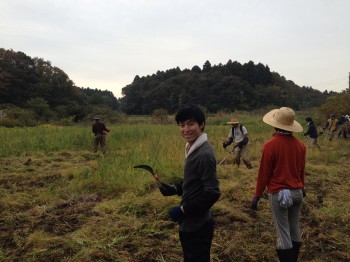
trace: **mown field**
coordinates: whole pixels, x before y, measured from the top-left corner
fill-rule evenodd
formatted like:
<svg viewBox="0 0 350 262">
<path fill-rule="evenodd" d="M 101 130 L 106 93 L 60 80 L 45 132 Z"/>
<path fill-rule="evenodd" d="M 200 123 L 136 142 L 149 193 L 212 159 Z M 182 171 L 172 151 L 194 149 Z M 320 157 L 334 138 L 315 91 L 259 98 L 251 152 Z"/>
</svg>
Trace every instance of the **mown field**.
<svg viewBox="0 0 350 262">
<path fill-rule="evenodd" d="M 168 219 L 168 209 L 180 202 L 178 197 L 163 197 L 159 192 L 153 178 L 145 171 L 132 169 L 135 164 L 150 164 L 164 182 L 173 182 L 181 178 L 184 158 L 184 143 L 175 124 L 164 125 L 142 122 L 142 124 L 128 124 L 109 126 L 111 131 L 107 138 L 108 151 L 106 155 L 92 153 L 92 135 L 90 126 L 63 127 L 47 125 L 31 128 L 0 128 L 0 261 L 182 261 L 182 254 L 177 232 L 177 225 Z M 216 226 L 212 250 L 212 261 L 276 261 L 274 246 L 275 240 L 267 196 L 260 201 L 258 211 L 250 210 L 249 205 L 254 191 L 262 144 L 270 138 L 273 130 L 262 122 L 262 115 L 242 114 L 237 116 L 248 129 L 251 140 L 250 153 L 254 168 L 248 171 L 243 165 L 239 168 L 233 165 L 230 157 L 217 169 L 222 195 L 213 208 Z M 350 261 L 350 191 L 350 139 L 336 139 L 330 142 L 322 136 L 320 140 L 322 151 L 316 149 L 307 151 L 306 184 L 306 196 L 302 210 L 302 235 L 304 243 L 300 256 L 300 261 Z M 205 131 L 215 149 L 218 162 L 228 154 L 221 146 L 229 131 L 229 127 L 224 124 L 231 116 L 217 115 L 209 118 Z M 306 128 L 304 118 L 300 116 L 299 121 Z M 307 144 L 307 140 L 300 134 L 296 135 Z"/>
</svg>

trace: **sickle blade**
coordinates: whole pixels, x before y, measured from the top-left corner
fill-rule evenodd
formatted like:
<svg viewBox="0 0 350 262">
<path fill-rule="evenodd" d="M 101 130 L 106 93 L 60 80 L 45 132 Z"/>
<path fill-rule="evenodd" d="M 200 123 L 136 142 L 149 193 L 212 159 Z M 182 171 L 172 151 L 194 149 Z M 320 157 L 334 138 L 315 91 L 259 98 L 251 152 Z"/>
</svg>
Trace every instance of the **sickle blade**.
<svg viewBox="0 0 350 262">
<path fill-rule="evenodd" d="M 139 168 L 144 169 L 150 172 L 157 181 L 160 182 L 160 179 L 158 175 L 153 171 L 152 167 L 151 167 L 148 165 L 137 165 L 132 168 Z"/>
<path fill-rule="evenodd" d="M 152 167 L 151 167 L 148 165 L 137 165 L 132 168 L 140 168 L 144 169 L 148 171 L 154 175 L 154 171 L 153 171 Z"/>
</svg>

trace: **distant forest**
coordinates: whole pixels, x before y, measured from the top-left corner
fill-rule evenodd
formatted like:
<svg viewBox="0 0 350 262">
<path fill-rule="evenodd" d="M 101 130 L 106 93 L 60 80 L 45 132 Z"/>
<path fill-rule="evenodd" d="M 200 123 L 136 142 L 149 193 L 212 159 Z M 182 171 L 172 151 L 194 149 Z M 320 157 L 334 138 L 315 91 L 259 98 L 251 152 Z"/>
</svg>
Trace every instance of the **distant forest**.
<svg viewBox="0 0 350 262">
<path fill-rule="evenodd" d="M 7 114 L 12 116 L 12 118 L 21 118 L 32 119 L 42 122 L 47 122 L 51 120 L 63 119 L 67 118 L 73 121 L 79 121 L 90 117 L 95 113 L 99 113 L 109 114 L 115 111 L 120 111 L 118 99 L 109 91 L 102 91 L 97 89 L 83 88 L 77 87 L 74 83 L 63 70 L 52 65 L 51 62 L 37 57 L 32 58 L 22 52 L 17 52 L 0 48 L 0 108 L 3 115 L 6 108 Z"/>
<path fill-rule="evenodd" d="M 191 70 L 187 69 L 182 70 L 178 67 L 164 72 L 160 71 L 150 76 L 142 77 L 136 76 L 133 82 L 122 89 L 123 97 L 119 100 L 124 111 L 128 114 L 149 114 L 158 108 L 163 108 L 172 113 L 176 111 L 182 103 L 193 103 L 201 105 L 210 112 L 214 113 L 220 111 L 251 110 L 263 108 L 269 106 L 288 106 L 298 110 L 318 107 L 324 103 L 328 97 L 335 94 L 334 92 L 321 92 L 310 87 L 300 87 L 292 81 L 286 79 L 275 72 L 271 72 L 268 66 L 260 63 L 256 64 L 251 61 L 243 65 L 238 62 L 229 60 L 225 65 L 221 64 L 212 66 L 209 60 L 205 62 L 202 68 L 198 66 L 194 66 Z"/>
<path fill-rule="evenodd" d="M 289 106 L 297 110 L 319 107 L 331 96 L 338 94 L 334 92 L 321 92 L 310 87 L 300 87 L 293 82 L 275 72 L 271 72 L 268 66 L 260 63 L 256 64 L 251 61 L 243 65 L 238 62 L 229 60 L 226 64 L 211 65 L 207 60 L 202 67 L 194 66 L 190 69 L 182 70 L 178 67 L 164 71 L 159 71 L 155 74 L 141 77 L 136 75 L 132 83 L 122 89 L 122 98 L 116 98 L 112 92 L 105 90 L 77 87 L 63 70 L 52 65 L 51 62 L 37 57 L 32 58 L 24 53 L 0 48 L 0 117 L 6 113 L 14 118 L 24 118 L 42 122 L 65 119 L 69 121 L 91 120 L 91 116 L 96 113 L 106 115 L 113 121 L 117 122 L 118 114 L 152 114 L 155 110 L 162 109 L 172 115 L 183 103 L 194 103 L 200 105 L 212 114 L 219 111 L 252 110 L 272 106 Z"/>
</svg>

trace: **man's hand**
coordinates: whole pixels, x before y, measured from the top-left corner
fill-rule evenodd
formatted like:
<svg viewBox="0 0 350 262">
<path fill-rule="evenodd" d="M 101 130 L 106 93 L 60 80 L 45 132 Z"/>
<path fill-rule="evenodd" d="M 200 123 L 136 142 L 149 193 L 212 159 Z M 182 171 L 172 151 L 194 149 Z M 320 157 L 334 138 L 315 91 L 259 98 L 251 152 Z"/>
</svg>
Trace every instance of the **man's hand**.
<svg viewBox="0 0 350 262">
<path fill-rule="evenodd" d="M 180 206 L 176 206 L 172 208 L 171 208 L 169 212 L 169 215 L 174 222 L 178 222 L 179 221 L 183 218 L 184 214 Z"/>
<path fill-rule="evenodd" d="M 252 200 L 251 203 L 251 208 L 255 210 L 257 210 L 258 203 L 260 199 L 261 198 L 255 195 Z"/>
<path fill-rule="evenodd" d="M 172 185 L 171 185 L 164 183 L 161 182 L 159 188 L 160 191 L 163 196 L 170 196 L 175 195 L 177 194 L 177 190 L 176 186 Z"/>
<path fill-rule="evenodd" d="M 304 189 L 302 189 L 303 197 L 304 199 L 306 197 L 306 193 Z"/>
</svg>

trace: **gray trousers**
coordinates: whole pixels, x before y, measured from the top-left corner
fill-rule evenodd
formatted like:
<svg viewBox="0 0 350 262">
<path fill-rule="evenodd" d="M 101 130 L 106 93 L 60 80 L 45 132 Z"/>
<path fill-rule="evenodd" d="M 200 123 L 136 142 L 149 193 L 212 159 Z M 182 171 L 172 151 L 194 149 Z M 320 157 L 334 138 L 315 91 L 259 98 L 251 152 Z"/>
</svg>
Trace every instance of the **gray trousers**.
<svg viewBox="0 0 350 262">
<path fill-rule="evenodd" d="M 279 203 L 278 197 L 278 193 L 273 194 L 269 194 L 269 198 L 272 214 L 272 216 L 275 227 L 277 238 L 276 249 L 289 249 L 293 248 L 292 241 L 298 242 L 302 242 L 301 238 L 300 227 L 300 214 L 303 197 L 302 189 L 296 189 L 294 190 L 290 190 L 293 202 L 292 206 L 288 208 L 281 207 Z"/>
<path fill-rule="evenodd" d="M 316 147 L 319 149 L 321 149 L 319 145 L 318 146 L 317 138 L 310 138 L 310 146 L 311 148 Z"/>
</svg>

